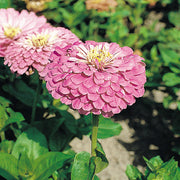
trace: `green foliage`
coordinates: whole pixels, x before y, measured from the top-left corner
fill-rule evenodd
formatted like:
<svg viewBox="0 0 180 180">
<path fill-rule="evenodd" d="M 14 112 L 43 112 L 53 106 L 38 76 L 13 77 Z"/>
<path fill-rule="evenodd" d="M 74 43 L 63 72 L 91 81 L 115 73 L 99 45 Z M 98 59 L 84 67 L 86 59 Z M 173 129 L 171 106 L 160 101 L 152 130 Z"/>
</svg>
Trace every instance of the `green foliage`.
<svg viewBox="0 0 180 180">
<path fill-rule="evenodd" d="M 105 118 L 102 116 L 100 116 L 99 121 L 98 134 L 98 138 L 101 139 L 107 138 L 117 135 L 119 135 L 122 129 L 121 125 L 118 123 L 113 122 L 110 118 Z"/>
<path fill-rule="evenodd" d="M 1 137 L 0 150 L 0 175 L 8 180 L 13 179 L 60 179 L 64 180 L 73 179 L 91 178 L 98 179 L 94 174 L 103 170 L 108 164 L 104 151 L 99 143 L 96 150 L 97 158 L 91 157 L 89 153 L 83 152 L 76 154 L 69 145 L 72 139 L 76 137 L 81 139 L 83 135 L 91 135 L 91 113 L 87 116 L 81 116 L 77 120 L 68 110 L 68 106 L 64 105 L 58 100 L 54 100 L 47 91 L 45 83 L 43 82 L 37 102 L 37 109 L 34 123 L 30 122 L 33 104 L 39 77 L 36 72 L 30 76 L 23 76 L 15 77 L 16 75 L 11 73 L 8 67 L 3 65 L 4 59 L 0 57 L 0 137 Z M 87 10 L 85 0 L 55 0 L 46 3 L 47 7 L 44 11 L 38 13 L 38 15 L 44 15 L 53 26 L 61 26 L 69 29 L 79 37 L 83 41 L 89 40 L 115 42 L 122 46 L 129 46 L 144 57 L 146 65 L 146 73 L 147 77 L 146 90 L 150 92 L 155 89 L 162 92 L 167 95 L 163 99 L 163 105 L 168 111 L 173 103 L 175 104 L 174 119 L 170 119 L 167 124 L 174 134 L 179 137 L 180 133 L 180 123 L 179 119 L 180 105 L 180 37 L 179 10 L 178 8 L 180 1 L 164 0 L 159 1 L 154 0 L 154 5 L 146 0 L 118 0 L 118 5 L 114 11 L 107 11 Z M 172 159 L 165 163 L 158 156 L 149 160 L 145 159 L 147 166 L 144 176 L 135 166 L 128 165 L 126 172 L 130 179 L 168 179 L 178 179 L 180 171 L 177 167 L 177 162 Z M 118 135 L 122 129 L 121 125 L 108 118 L 101 116 L 100 119 L 98 133 L 98 138 L 102 139 Z M 0 8 L 14 7 L 18 10 L 22 10 L 26 7 L 24 2 L 20 0 L 0 0 Z M 175 144 L 171 149 L 180 155 L 180 142 L 173 139 L 171 144 Z M 163 115 L 161 121 L 165 121 Z M 75 158 L 73 163 L 74 154 Z"/>
<path fill-rule="evenodd" d="M 119 135 L 122 129 L 121 125 L 118 123 L 112 121 L 112 119 L 103 117 L 101 114 L 99 117 L 98 135 L 98 139 L 103 139 L 118 135 Z M 86 129 L 86 130 L 83 128 L 78 130 L 82 133 L 85 131 L 90 135 L 91 133 L 92 114 L 88 114 L 90 115 L 85 116 L 78 120 L 81 122 L 85 122 L 87 124 Z"/>
<path fill-rule="evenodd" d="M 77 179 L 87 180 L 98 179 L 98 178 L 95 174 L 100 172 L 105 168 L 108 166 L 108 161 L 101 145 L 98 141 L 97 143 L 96 153 L 96 157 L 90 155 L 89 153 L 85 152 L 84 151 L 79 153 L 75 156 L 72 168 L 71 177 L 72 180 L 79 180 Z"/>
<path fill-rule="evenodd" d="M 3 141 L 1 144 L 1 151 L 7 147 L 7 145 L 13 146 L 12 149 L 12 153 L 11 151 L 7 152 L 0 152 L 0 162 L 1 160 L 0 169 L 0 175 L 4 177 L 4 178 L 11 179 L 46 179 L 52 175 L 55 171 L 63 167 L 68 162 L 72 161 L 74 155 L 73 155 L 66 153 L 67 154 L 60 152 L 49 152 L 47 145 L 47 141 L 44 135 L 34 128 L 31 128 L 26 131 L 25 131 L 18 137 L 17 141 L 13 144 L 9 141 Z"/>
<path fill-rule="evenodd" d="M 11 6 L 11 0 L 1 0 L 0 3 L 0 8 L 7 8 Z"/>
<path fill-rule="evenodd" d="M 80 180 L 78 179 L 87 180 L 91 180 L 93 178 L 95 171 L 95 164 L 92 164 L 94 163 L 90 161 L 91 159 L 91 155 L 88 153 L 83 151 L 77 154 L 76 155 L 74 159 L 74 162 L 72 167 L 71 178 L 73 180 Z"/>
<path fill-rule="evenodd" d="M 144 157 L 144 159 L 147 165 L 144 176 L 136 167 L 135 167 L 131 165 L 128 165 L 126 171 L 126 175 L 128 176 L 129 180 L 178 180 L 180 176 L 180 169 L 178 166 L 178 162 L 173 159 L 173 158 L 166 162 L 163 162 L 160 156 L 155 156 L 157 157 L 154 157 L 149 160 Z"/>
</svg>

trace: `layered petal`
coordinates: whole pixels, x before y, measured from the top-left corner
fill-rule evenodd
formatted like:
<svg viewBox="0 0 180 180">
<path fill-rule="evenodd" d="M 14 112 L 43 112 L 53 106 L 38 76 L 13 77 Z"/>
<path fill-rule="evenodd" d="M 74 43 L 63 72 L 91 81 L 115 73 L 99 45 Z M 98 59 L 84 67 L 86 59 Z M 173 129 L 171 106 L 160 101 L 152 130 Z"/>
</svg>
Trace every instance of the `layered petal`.
<svg viewBox="0 0 180 180">
<path fill-rule="evenodd" d="M 86 115 L 90 113 L 97 114 L 101 114 L 105 117 L 109 117 L 119 113 L 129 105 L 135 104 L 135 98 L 143 96 L 144 92 L 144 83 L 146 82 L 145 69 L 145 64 L 140 60 L 144 59 L 134 54 L 131 48 L 125 47 L 121 48 L 117 43 L 99 43 L 92 41 L 87 41 L 87 42 L 74 45 L 68 47 L 71 53 L 67 55 L 63 49 L 63 48 L 58 47 L 58 54 L 55 50 L 50 57 L 58 59 L 58 63 L 51 60 L 51 63 L 47 65 L 45 80 L 47 83 L 47 88 L 52 95 L 58 99 L 62 100 L 64 104 L 70 105 L 71 108 L 76 109 L 81 113 Z M 55 94 L 59 92 L 59 97 Z M 56 67 L 55 71 L 52 67 Z M 65 66 L 67 68 L 61 68 Z"/>
</svg>

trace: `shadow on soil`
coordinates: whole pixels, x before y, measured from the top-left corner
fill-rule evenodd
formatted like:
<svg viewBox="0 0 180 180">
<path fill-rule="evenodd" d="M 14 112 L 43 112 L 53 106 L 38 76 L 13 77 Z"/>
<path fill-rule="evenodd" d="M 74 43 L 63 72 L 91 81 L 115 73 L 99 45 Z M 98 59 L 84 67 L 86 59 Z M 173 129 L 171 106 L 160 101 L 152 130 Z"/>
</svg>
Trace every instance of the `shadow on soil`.
<svg viewBox="0 0 180 180">
<path fill-rule="evenodd" d="M 176 112 L 172 110 L 168 110 L 163 107 L 162 103 L 157 103 L 147 98 L 139 98 L 133 106 L 129 107 L 125 110 L 122 111 L 120 115 L 114 116 L 114 119 L 119 121 L 126 119 L 130 120 L 129 121 L 128 125 L 135 130 L 135 133 L 132 135 L 134 140 L 132 143 L 127 143 L 120 140 L 118 141 L 129 151 L 133 151 L 135 154 L 133 165 L 138 166 L 136 165 L 146 166 L 142 156 L 144 156 L 149 159 L 155 156 L 160 155 L 163 161 L 168 161 L 172 157 L 180 163 L 180 156 L 176 153 L 171 150 L 175 142 L 180 141 L 180 139 L 174 137 L 173 131 L 171 131 L 174 118 L 175 120 L 179 116 L 180 118 L 180 112 Z"/>
</svg>

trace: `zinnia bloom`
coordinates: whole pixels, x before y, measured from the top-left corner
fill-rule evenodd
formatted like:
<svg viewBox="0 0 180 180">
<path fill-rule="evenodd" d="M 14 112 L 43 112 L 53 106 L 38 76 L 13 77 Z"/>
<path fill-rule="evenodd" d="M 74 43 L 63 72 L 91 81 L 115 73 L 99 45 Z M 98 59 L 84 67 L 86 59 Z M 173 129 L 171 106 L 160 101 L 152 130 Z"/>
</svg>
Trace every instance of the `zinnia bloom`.
<svg viewBox="0 0 180 180">
<path fill-rule="evenodd" d="M 19 38 L 23 35 L 37 30 L 38 29 L 42 26 L 46 24 L 46 19 L 44 16 L 38 17 L 34 12 L 30 12 L 30 13 L 26 10 L 21 11 L 21 13 L 20 13 L 12 8 L 8 8 L 10 9 L 0 9 L 0 57 L 4 57 L 7 46 L 12 42 L 18 39 Z"/>
<path fill-rule="evenodd" d="M 113 9 L 118 5 L 116 1 L 117 0 L 86 0 L 86 8 L 87 10 L 94 9 L 98 10 L 99 11 L 110 11 L 108 10 Z"/>
<path fill-rule="evenodd" d="M 29 75 L 33 73 L 36 68 L 39 73 L 41 77 L 41 73 L 46 65 L 50 62 L 49 57 L 52 51 L 54 51 L 56 45 L 63 47 L 67 46 L 68 44 L 72 44 L 77 41 L 79 41 L 79 40 L 76 35 L 71 32 L 70 30 L 64 28 L 58 27 L 60 28 L 51 27 L 53 28 L 45 28 L 40 29 L 37 31 L 22 37 L 18 40 L 10 44 L 7 49 L 6 52 L 4 64 L 10 66 L 10 68 L 13 73 L 17 72 L 17 74 L 21 75 L 25 73 Z"/>
<path fill-rule="evenodd" d="M 46 73 L 45 80 L 47 83 L 47 88 L 55 99 L 60 99 L 62 103 L 69 105 L 72 109 L 76 109 L 80 112 L 78 113 L 87 115 L 91 112 L 97 115 L 101 114 L 105 117 L 110 117 L 115 114 L 119 113 L 129 105 L 135 104 L 135 98 L 143 96 L 144 92 L 144 83 L 146 82 L 145 69 L 145 64 L 142 62 L 143 58 L 134 54 L 132 49 L 128 47 L 121 47 L 115 43 L 110 43 L 102 42 L 98 43 L 93 41 L 87 41 L 84 43 L 78 43 L 64 48 L 58 47 L 56 49 L 51 56 L 52 63 L 48 64 L 45 69 Z"/>
</svg>

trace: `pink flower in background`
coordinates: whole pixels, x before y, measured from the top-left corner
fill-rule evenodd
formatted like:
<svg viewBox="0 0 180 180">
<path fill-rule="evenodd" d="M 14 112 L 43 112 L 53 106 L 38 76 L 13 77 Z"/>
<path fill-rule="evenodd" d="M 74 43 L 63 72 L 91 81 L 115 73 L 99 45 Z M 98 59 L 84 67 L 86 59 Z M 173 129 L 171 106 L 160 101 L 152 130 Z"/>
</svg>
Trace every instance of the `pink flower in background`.
<svg viewBox="0 0 180 180">
<path fill-rule="evenodd" d="M 142 62 L 143 58 L 137 55 L 134 55 L 132 49 L 128 47 L 121 47 L 115 43 L 107 43 L 103 42 L 99 43 L 92 41 L 86 41 L 86 43 L 79 43 L 64 48 L 58 47 L 56 49 L 51 56 L 52 63 L 48 64 L 45 69 L 46 74 L 45 79 L 47 83 L 47 88 L 55 99 L 60 99 L 62 103 L 69 105 L 74 109 L 78 110 L 80 114 L 88 114 L 91 112 L 98 115 L 101 114 L 105 117 L 110 117 L 115 114 L 119 113 L 129 105 L 135 104 L 135 98 L 143 96 L 144 92 L 144 85 L 146 81 L 145 70 L 145 64 Z"/>
<path fill-rule="evenodd" d="M 68 44 L 72 44 L 77 41 L 79 41 L 79 40 L 76 35 L 71 32 L 70 30 L 63 28 L 58 27 L 58 28 L 53 27 L 51 28 L 40 29 L 37 31 L 29 34 L 20 38 L 16 41 L 15 41 L 8 46 L 6 51 L 4 64 L 10 66 L 10 68 L 13 73 L 17 72 L 20 76 L 21 75 L 25 73 L 29 75 L 33 73 L 35 68 L 39 72 L 40 76 L 42 76 L 41 72 L 42 72 L 45 66 L 50 62 L 49 58 L 51 53 L 55 48 L 56 45 L 63 47 L 67 46 Z"/>
<path fill-rule="evenodd" d="M 4 57 L 7 46 L 12 42 L 16 40 L 22 36 L 23 35 L 37 30 L 42 26 L 46 24 L 46 19 L 44 16 L 38 17 L 34 12 L 30 12 L 30 13 L 26 10 L 21 11 L 20 13 L 12 8 L 8 8 L 10 9 L 0 9 L 0 57 Z"/>
</svg>

